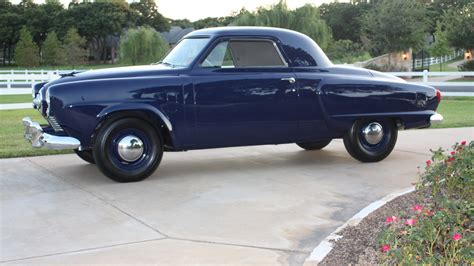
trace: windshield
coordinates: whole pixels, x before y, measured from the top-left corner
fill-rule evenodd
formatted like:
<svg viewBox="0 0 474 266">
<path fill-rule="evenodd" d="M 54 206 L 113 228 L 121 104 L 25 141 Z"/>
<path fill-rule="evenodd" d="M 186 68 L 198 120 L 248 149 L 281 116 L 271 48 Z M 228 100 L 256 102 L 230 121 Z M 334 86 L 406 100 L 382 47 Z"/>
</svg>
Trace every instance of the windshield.
<svg viewBox="0 0 474 266">
<path fill-rule="evenodd" d="M 188 38 L 184 39 L 177 44 L 160 63 L 170 65 L 174 67 L 186 67 L 190 65 L 196 57 L 202 50 L 205 47 L 209 40 L 209 38 Z"/>
</svg>

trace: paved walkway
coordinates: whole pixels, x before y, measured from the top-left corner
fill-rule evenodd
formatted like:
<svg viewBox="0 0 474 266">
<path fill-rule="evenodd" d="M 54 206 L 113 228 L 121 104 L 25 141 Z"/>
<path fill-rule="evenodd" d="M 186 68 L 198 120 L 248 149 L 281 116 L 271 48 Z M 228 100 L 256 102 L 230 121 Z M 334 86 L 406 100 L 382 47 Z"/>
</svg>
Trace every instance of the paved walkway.
<svg viewBox="0 0 474 266">
<path fill-rule="evenodd" d="M 430 158 L 429 148 L 448 147 L 456 141 L 474 139 L 474 128 L 401 131 L 395 151 L 390 157 L 379 163 L 365 164 L 354 160 L 346 153 L 340 140 L 333 141 L 325 150 L 310 152 L 301 150 L 295 145 L 264 146 L 218 149 L 165 154 L 162 164 L 155 174 L 143 182 L 126 184 L 115 183 L 107 179 L 92 165 L 86 164 L 74 155 L 63 155 L 0 160 L 0 263 L 42 264 L 101 263 L 114 264 L 141 263 L 178 265 L 187 264 L 252 264 L 256 265 L 301 264 L 315 246 L 331 232 L 369 203 L 393 192 L 407 187 L 417 179 L 417 166 L 423 166 L 426 159 Z"/>
</svg>

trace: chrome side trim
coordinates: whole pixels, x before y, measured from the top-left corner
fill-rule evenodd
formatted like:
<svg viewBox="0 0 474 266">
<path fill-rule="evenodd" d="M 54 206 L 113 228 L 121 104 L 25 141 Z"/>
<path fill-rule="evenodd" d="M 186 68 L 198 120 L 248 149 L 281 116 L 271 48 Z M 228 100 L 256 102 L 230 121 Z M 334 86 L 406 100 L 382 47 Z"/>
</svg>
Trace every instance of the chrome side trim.
<svg viewBox="0 0 474 266">
<path fill-rule="evenodd" d="M 31 143 L 32 147 L 37 148 L 57 149 L 76 149 L 80 147 L 80 141 L 72 137 L 64 136 L 57 136 L 45 133 L 41 127 L 38 122 L 34 122 L 28 117 L 24 117 L 22 121 L 25 128 L 25 139 Z"/>
<path fill-rule="evenodd" d="M 431 124 L 441 124 L 443 121 L 443 116 L 441 114 L 437 113 L 434 114 L 430 116 L 430 120 Z"/>
</svg>

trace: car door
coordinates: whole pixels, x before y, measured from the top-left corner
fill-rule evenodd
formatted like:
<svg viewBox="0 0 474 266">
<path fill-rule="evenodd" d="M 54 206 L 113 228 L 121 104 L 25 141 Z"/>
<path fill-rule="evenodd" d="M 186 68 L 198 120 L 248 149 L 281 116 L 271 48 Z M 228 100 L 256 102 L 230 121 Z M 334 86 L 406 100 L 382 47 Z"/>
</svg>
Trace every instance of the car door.
<svg viewBox="0 0 474 266">
<path fill-rule="evenodd" d="M 193 71 L 191 75 L 194 86 L 194 103 L 195 147 L 215 147 L 278 143 L 287 142 L 291 140 L 298 128 L 298 117 L 295 111 L 298 103 L 298 92 L 293 71 L 287 65 L 275 42 L 269 39 L 243 39 L 234 38 L 218 40 L 213 48 Z"/>
</svg>

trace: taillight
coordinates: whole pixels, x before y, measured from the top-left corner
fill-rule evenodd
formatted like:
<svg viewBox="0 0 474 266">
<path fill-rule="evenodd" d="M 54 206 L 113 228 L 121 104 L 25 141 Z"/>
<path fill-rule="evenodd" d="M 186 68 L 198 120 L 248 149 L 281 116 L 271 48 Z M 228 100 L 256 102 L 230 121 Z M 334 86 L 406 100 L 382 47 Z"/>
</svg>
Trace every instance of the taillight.
<svg viewBox="0 0 474 266">
<path fill-rule="evenodd" d="M 441 100 L 441 92 L 438 88 L 436 91 L 437 100 L 439 104 Z"/>
</svg>

